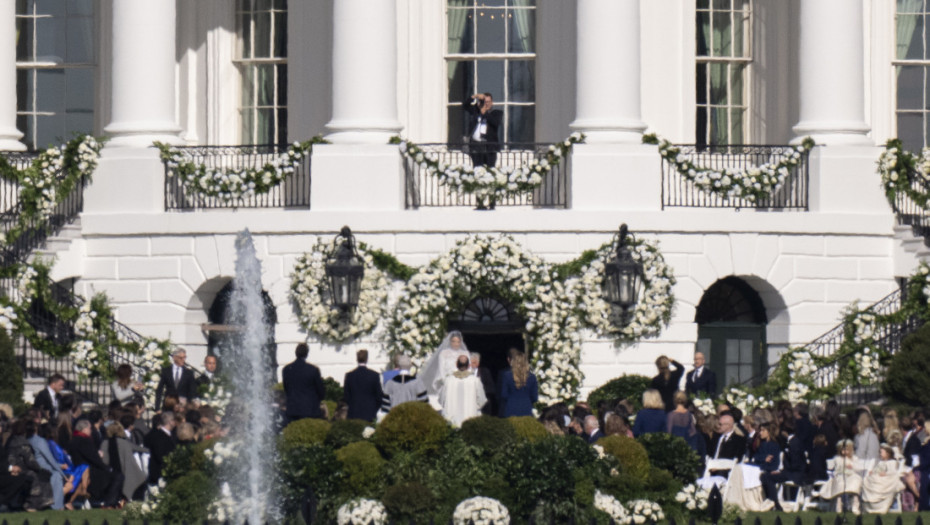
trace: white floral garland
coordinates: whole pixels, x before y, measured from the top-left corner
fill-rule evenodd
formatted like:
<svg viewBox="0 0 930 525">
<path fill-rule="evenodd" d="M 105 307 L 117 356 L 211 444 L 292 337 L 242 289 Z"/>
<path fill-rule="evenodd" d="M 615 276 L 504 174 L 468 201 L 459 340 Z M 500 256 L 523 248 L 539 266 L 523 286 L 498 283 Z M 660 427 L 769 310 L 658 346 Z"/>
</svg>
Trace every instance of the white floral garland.
<svg viewBox="0 0 930 525">
<path fill-rule="evenodd" d="M 438 347 L 443 337 L 443 322 L 451 313 L 450 308 L 462 306 L 455 303 L 471 296 L 479 286 L 484 290 L 496 288 L 515 300 L 514 305 L 525 320 L 529 344 L 534 350 L 531 364 L 538 374 L 540 403 L 548 404 L 575 398 L 581 383 L 582 375 L 579 368 L 581 356 L 580 320 L 575 312 L 575 289 L 553 279 L 549 265 L 534 255 L 527 252 L 508 235 L 494 236 L 470 236 L 457 242 L 452 249 L 421 268 L 405 285 L 395 308 L 393 320 L 388 328 L 389 350 L 394 353 L 405 353 L 416 360 L 418 365 Z"/>
<path fill-rule="evenodd" d="M 634 260 L 642 264 L 644 271 L 644 290 L 628 323 L 624 325 L 618 325 L 613 306 L 604 299 L 603 292 L 604 269 L 607 261 L 615 255 L 614 243 L 607 243 L 599 249 L 596 257 L 583 271 L 578 283 L 580 287 L 579 299 L 585 322 L 593 328 L 598 335 L 605 337 L 613 337 L 623 341 L 635 341 L 642 338 L 658 336 L 664 327 L 670 322 L 675 302 L 671 289 L 675 283 L 674 272 L 665 262 L 655 243 L 643 240 L 634 239 L 628 242 Z"/>
<path fill-rule="evenodd" d="M 303 158 L 311 154 L 313 144 L 326 142 L 318 136 L 309 141 L 295 142 L 287 147 L 286 151 L 260 168 L 237 168 L 209 167 L 202 164 L 196 164 L 187 159 L 183 150 L 157 141 L 153 144 L 160 150 L 160 157 L 167 167 L 169 177 L 178 177 L 182 183 L 190 192 L 216 198 L 226 202 L 264 194 L 281 183 L 297 169 Z"/>
<path fill-rule="evenodd" d="M 788 356 L 784 357 L 787 361 L 790 377 L 790 381 L 785 392 L 788 400 L 793 405 L 805 401 L 810 401 L 809 396 L 811 392 L 813 383 L 812 375 L 816 369 L 813 357 L 807 348 L 804 347 L 791 350 Z"/>
<path fill-rule="evenodd" d="M 854 304 L 849 311 L 855 315 L 852 320 L 853 334 L 853 341 L 862 348 L 852 356 L 857 367 L 859 381 L 863 384 L 871 384 L 882 379 L 881 368 L 881 359 L 887 352 L 882 346 L 875 341 L 876 321 L 875 314 L 868 311 L 859 311 Z M 922 265 L 920 271 L 925 271 L 926 267 Z"/>
<path fill-rule="evenodd" d="M 630 517 L 628 511 L 621 502 L 611 495 L 603 493 L 597 490 L 594 497 L 594 507 L 599 510 L 605 513 L 617 524 L 624 524 L 629 523 Z"/>
<path fill-rule="evenodd" d="M 898 139 L 893 139 L 887 143 L 878 160 L 878 172 L 881 178 L 884 189 L 888 192 L 904 191 L 912 197 L 925 200 L 928 196 L 926 192 L 918 194 L 910 187 L 910 173 L 914 174 L 925 183 L 930 183 L 930 147 L 923 147 L 919 155 L 905 151 Z"/>
<path fill-rule="evenodd" d="M 380 319 L 386 315 L 389 283 L 384 273 L 375 266 L 371 257 L 363 248 L 359 247 L 359 254 L 364 259 L 365 270 L 360 289 L 359 304 L 349 318 L 330 306 L 325 266 L 327 257 L 333 245 L 318 238 L 310 252 L 298 258 L 291 278 L 291 296 L 297 307 L 297 317 L 302 328 L 325 339 L 337 342 L 343 342 L 369 333 L 375 329 Z"/>
<path fill-rule="evenodd" d="M 388 519 L 387 512 L 383 504 L 376 500 L 361 498 L 356 498 L 342 505 L 337 512 L 337 521 L 338 525 L 385 525 Z"/>
<path fill-rule="evenodd" d="M 473 194 L 480 198 L 502 198 L 532 192 L 541 185 L 546 175 L 569 154 L 574 145 L 583 142 L 585 138 L 583 134 L 576 132 L 563 141 L 549 147 L 544 158 L 535 160 L 518 167 L 505 166 L 500 168 L 479 166 L 449 165 L 441 162 L 438 154 L 424 151 L 417 145 L 399 137 L 392 137 L 392 143 L 398 144 L 403 158 L 412 160 L 432 175 L 438 177 L 441 183 L 457 193 L 464 194 Z"/>
<path fill-rule="evenodd" d="M 209 406 L 214 409 L 215 413 L 220 417 L 225 416 L 227 408 L 232 399 L 232 394 L 230 390 L 225 388 L 216 381 L 212 381 L 205 392 L 201 396 L 201 404 Z"/>
<path fill-rule="evenodd" d="M 658 144 L 659 154 L 667 162 L 676 168 L 679 173 L 701 190 L 727 198 L 737 198 L 753 202 L 771 197 L 783 184 L 792 169 L 799 165 L 803 156 L 815 146 L 814 142 L 809 136 L 805 139 L 781 160 L 745 169 L 726 168 L 721 170 L 698 167 L 691 162 L 681 149 L 665 139 L 652 135 L 647 135 L 642 138 L 645 143 Z"/>
<path fill-rule="evenodd" d="M 713 399 L 708 397 L 701 397 L 702 394 L 706 396 L 705 392 L 699 392 L 692 402 L 695 408 L 703 415 L 707 416 L 716 414 L 716 405 Z"/>
<path fill-rule="evenodd" d="M 721 399 L 740 410 L 744 414 L 748 414 L 757 408 L 768 408 L 772 403 L 763 396 L 758 396 L 749 392 L 741 385 L 734 385 L 727 388 L 721 395 Z"/>
<path fill-rule="evenodd" d="M 638 525 L 646 523 L 657 523 L 665 518 L 664 512 L 658 503 L 643 499 L 628 501 L 626 505 L 629 515 L 627 523 L 630 523 Z"/>
<path fill-rule="evenodd" d="M 709 501 L 710 490 L 699 486 L 695 484 L 690 484 L 685 486 L 677 493 L 675 498 L 677 502 L 682 503 L 687 510 L 692 511 L 701 511 L 707 509 Z"/>
<path fill-rule="evenodd" d="M 500 501 L 488 497 L 476 496 L 462 501 L 457 505 L 453 513 L 453 525 L 506 525 L 510 523 L 510 515 L 508 509 Z"/>
</svg>

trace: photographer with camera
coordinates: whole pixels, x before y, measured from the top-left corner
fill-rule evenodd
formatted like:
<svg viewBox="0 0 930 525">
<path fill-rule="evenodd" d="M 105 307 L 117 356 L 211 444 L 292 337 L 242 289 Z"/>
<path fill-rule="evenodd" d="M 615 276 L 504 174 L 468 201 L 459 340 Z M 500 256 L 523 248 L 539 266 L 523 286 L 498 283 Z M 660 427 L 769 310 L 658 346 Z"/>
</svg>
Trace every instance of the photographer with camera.
<svg viewBox="0 0 930 525">
<path fill-rule="evenodd" d="M 493 96 L 489 93 L 478 93 L 463 101 L 463 109 L 469 114 L 468 127 L 468 135 L 466 139 L 470 146 L 468 150 L 474 166 L 492 167 L 496 164 L 497 154 L 500 149 L 499 130 L 502 120 L 502 111 L 493 109 Z"/>
</svg>

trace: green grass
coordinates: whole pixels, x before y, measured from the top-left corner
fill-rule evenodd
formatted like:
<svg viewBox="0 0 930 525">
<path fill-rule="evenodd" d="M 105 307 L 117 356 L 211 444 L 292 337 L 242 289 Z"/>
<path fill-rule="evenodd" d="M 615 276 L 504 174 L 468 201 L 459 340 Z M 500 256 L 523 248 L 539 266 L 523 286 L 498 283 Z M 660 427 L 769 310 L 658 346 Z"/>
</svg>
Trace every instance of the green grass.
<svg viewBox="0 0 930 525">
<path fill-rule="evenodd" d="M 83 525 L 86 521 L 92 525 L 102 524 L 105 520 L 111 525 L 122 524 L 122 510 L 106 510 L 92 509 L 90 510 L 60 511 L 50 510 L 38 512 L 21 512 L 0 514 L 0 524 L 6 522 L 10 525 L 22 525 L 27 519 L 30 525 L 41 525 L 47 521 L 48 525 L 63 525 L 67 519 L 73 525 Z M 129 523 L 140 524 L 142 521 Z"/>
</svg>

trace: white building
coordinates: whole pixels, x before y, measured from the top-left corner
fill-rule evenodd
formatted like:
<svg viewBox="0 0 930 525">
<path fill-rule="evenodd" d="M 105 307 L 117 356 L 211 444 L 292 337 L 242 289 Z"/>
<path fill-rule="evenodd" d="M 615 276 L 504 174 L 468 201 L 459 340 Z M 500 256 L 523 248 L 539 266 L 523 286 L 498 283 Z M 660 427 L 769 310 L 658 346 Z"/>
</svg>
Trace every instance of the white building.
<svg viewBox="0 0 930 525">
<path fill-rule="evenodd" d="M 624 221 L 638 236 L 656 239 L 677 277 L 677 307 L 672 325 L 657 339 L 621 349 L 588 336 L 582 365 L 587 389 L 622 373 L 654 374 L 654 358 L 664 353 L 688 364 L 695 347 L 710 348 L 711 364 L 743 379 L 758 372 L 788 345 L 806 343 L 834 325 L 849 302 L 873 303 L 897 288 L 896 277 L 908 275 L 917 263 L 880 187 L 875 163 L 885 141 L 899 135 L 913 151 L 927 144 L 930 51 L 923 35 L 930 8 L 921 0 L 203 0 L 195 2 L 111 0 L 0 0 L 0 69 L 0 149 L 40 148 L 78 130 L 111 137 L 86 194 L 77 237 L 57 253 L 56 279 L 75 279 L 78 293 L 107 292 L 121 321 L 144 335 L 167 337 L 192 351 L 195 364 L 207 349 L 206 323 L 215 298 L 233 274 L 233 234 L 247 227 L 253 233 L 264 267 L 264 287 L 276 307 L 278 363 L 290 362 L 294 344 L 309 337 L 299 329 L 287 292 L 294 261 L 320 236 L 331 237 L 346 223 L 360 241 L 384 249 L 410 265 L 424 264 L 467 234 L 505 232 L 548 261 L 565 261 L 604 243 Z M 397 133 L 417 143 L 457 143 L 465 133 L 460 100 L 476 91 L 490 91 L 504 115 L 504 142 L 557 142 L 576 130 L 587 134 L 587 142 L 574 148 L 563 186 L 549 202 L 479 211 L 468 205 L 442 205 L 442 195 L 409 185 L 398 148 L 386 144 Z M 307 139 L 321 133 L 332 142 L 314 148 L 308 201 L 292 187 L 279 202 L 254 208 L 213 207 L 170 191 L 153 140 L 182 145 L 273 144 Z M 654 132 L 674 143 L 786 145 L 811 135 L 817 144 L 780 206 L 736 208 L 665 180 L 657 147 L 641 144 L 643 132 Z M 353 366 L 354 348 L 372 348 L 379 366 L 385 359 L 380 331 L 356 344 L 333 348 L 311 341 L 311 360 L 336 379 Z M 730 150 L 710 149 L 705 159 L 748 162 Z M 491 352 L 493 339 L 475 332 L 465 339 Z"/>
</svg>

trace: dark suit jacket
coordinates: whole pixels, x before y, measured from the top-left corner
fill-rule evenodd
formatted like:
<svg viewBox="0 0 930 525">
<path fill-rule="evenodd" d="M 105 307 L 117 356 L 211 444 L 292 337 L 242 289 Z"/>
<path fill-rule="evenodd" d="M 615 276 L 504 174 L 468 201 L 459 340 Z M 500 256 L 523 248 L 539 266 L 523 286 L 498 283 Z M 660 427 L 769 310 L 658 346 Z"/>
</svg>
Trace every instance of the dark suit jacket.
<svg viewBox="0 0 930 525">
<path fill-rule="evenodd" d="M 106 491 L 112 480 L 112 476 L 111 469 L 103 461 L 98 452 L 99 447 L 95 446 L 92 438 L 75 434 L 69 443 L 68 450 L 74 465 L 89 465 L 90 475 L 90 484 L 89 491 L 94 499 L 102 499 Z"/>
<path fill-rule="evenodd" d="M 210 386 L 213 380 L 205 373 L 195 379 L 196 390 L 198 393 L 202 390 L 206 390 Z"/>
<path fill-rule="evenodd" d="M 487 122 L 487 128 L 485 134 L 483 135 L 484 141 L 490 144 L 499 144 L 499 129 L 501 125 L 503 116 L 502 111 L 493 109 L 484 115 Z M 472 137 L 481 116 L 480 110 L 477 104 L 473 104 L 471 99 L 468 99 L 463 102 L 463 108 L 469 116 L 467 130 L 469 140 Z"/>
<path fill-rule="evenodd" d="M 731 433 L 730 438 L 720 446 L 719 452 L 716 456 L 717 459 L 740 459 L 746 451 L 746 438 L 735 433 Z M 707 452 L 709 458 L 714 458 L 714 454 L 717 453 L 717 448 L 723 434 L 715 434 L 713 441 L 710 448 Z"/>
<path fill-rule="evenodd" d="M 344 384 L 344 400 L 348 406 L 347 418 L 374 421 L 381 403 L 383 394 L 380 374 L 363 366 L 359 366 L 345 375 Z"/>
<path fill-rule="evenodd" d="M 706 366 L 704 366 L 700 377 L 696 381 L 694 378 L 694 369 L 686 374 L 686 393 L 689 395 L 694 395 L 700 392 L 705 392 L 713 396 L 716 394 L 716 378 L 715 373 Z"/>
<path fill-rule="evenodd" d="M 919 455 L 921 447 L 920 440 L 918 436 L 918 432 L 913 432 L 904 444 L 902 452 L 904 456 L 906 466 L 913 467 L 913 456 Z"/>
<path fill-rule="evenodd" d="M 479 367 L 477 373 L 483 387 L 487 400 L 486 404 L 481 409 L 482 413 L 486 415 L 495 415 L 498 413 L 496 409 L 497 386 L 489 369 L 485 367 Z"/>
<path fill-rule="evenodd" d="M 319 369 L 303 360 L 298 359 L 284 367 L 282 374 L 282 378 L 286 399 L 286 410 L 285 415 L 292 419 L 310 417 L 319 418 L 323 416 L 319 405 L 325 396 L 325 389 Z"/>
<path fill-rule="evenodd" d="M 156 484 L 161 475 L 165 462 L 166 457 L 175 449 L 176 445 L 174 439 L 159 428 L 153 428 L 145 437 L 143 441 L 145 447 L 149 449 L 150 453 L 148 484 Z"/>
<path fill-rule="evenodd" d="M 197 399 L 197 390 L 193 371 L 189 368 L 185 367 L 182 371 L 179 383 L 175 385 L 173 374 L 173 365 L 168 365 L 162 369 L 158 386 L 156 392 L 156 408 L 160 408 L 165 397 L 170 396 L 184 397 L 189 400 Z"/>
<path fill-rule="evenodd" d="M 588 444 L 594 444 L 600 439 L 606 437 L 600 429 L 596 429 L 591 435 L 585 437 Z"/>
<path fill-rule="evenodd" d="M 58 417 L 57 411 L 54 407 L 50 393 L 47 387 L 36 394 L 34 402 L 34 408 L 50 415 L 49 419 L 53 420 Z M 61 403 L 61 395 L 56 393 L 56 397 L 59 404 Z"/>
</svg>

